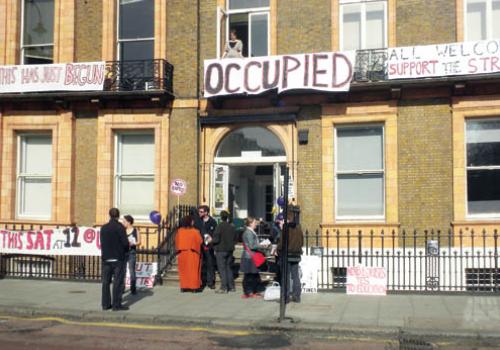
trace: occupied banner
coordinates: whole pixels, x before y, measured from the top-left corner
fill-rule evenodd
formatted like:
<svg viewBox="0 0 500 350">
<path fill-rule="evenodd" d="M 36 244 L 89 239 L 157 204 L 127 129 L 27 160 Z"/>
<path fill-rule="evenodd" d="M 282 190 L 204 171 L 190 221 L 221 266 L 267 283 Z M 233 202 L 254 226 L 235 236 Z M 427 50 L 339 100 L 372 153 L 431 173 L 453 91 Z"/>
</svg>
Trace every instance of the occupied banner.
<svg viewBox="0 0 500 350">
<path fill-rule="evenodd" d="M 83 63 L 52 64 L 40 65 L 26 65 L 0 66 L 0 93 L 27 92 L 56 91 L 88 91 L 103 90 L 105 77 L 105 62 L 87 62 Z"/>
<path fill-rule="evenodd" d="M 0 230 L 0 253 L 5 254 L 20 254 L 43 255 L 67 255 L 90 256 L 101 256 L 100 234 L 99 229 L 86 227 L 69 227 L 60 229 L 49 229 L 25 231 L 16 231 Z"/>
<path fill-rule="evenodd" d="M 388 55 L 387 70 L 389 79 L 436 77 L 444 76 L 484 74 L 500 72 L 500 40 L 487 40 L 483 41 L 443 44 L 410 47 L 388 48 Z"/>
<path fill-rule="evenodd" d="M 355 64 L 355 51 L 333 52 L 247 58 L 236 58 L 205 60 L 204 65 L 204 97 L 234 94 L 258 94 L 267 90 L 276 89 L 280 92 L 295 89 L 310 89 L 326 91 L 349 91 Z"/>
<path fill-rule="evenodd" d="M 367 267 L 359 265 L 360 266 L 347 267 L 346 293 L 352 295 L 387 295 L 387 273 L 385 267 Z"/>
</svg>

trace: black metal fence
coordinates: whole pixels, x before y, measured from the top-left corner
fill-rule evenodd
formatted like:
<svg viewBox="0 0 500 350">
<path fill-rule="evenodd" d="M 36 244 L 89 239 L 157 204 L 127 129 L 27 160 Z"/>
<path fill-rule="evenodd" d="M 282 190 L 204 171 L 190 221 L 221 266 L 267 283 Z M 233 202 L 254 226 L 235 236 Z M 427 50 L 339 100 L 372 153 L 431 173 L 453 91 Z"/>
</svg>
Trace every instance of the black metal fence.
<svg viewBox="0 0 500 350">
<path fill-rule="evenodd" d="M 164 59 L 154 59 L 150 60 L 109 61 L 106 62 L 106 76 L 104 88 L 105 91 L 134 91 L 163 90 L 169 92 L 173 92 L 173 66 Z"/>
<path fill-rule="evenodd" d="M 410 233 L 395 230 L 390 232 L 359 231 L 355 232 L 335 230 L 321 234 L 319 230 L 314 233 L 305 232 L 305 254 L 320 256 L 321 268 L 318 278 L 320 290 L 337 291 L 346 291 L 347 268 L 360 265 L 370 267 L 385 267 L 388 279 L 387 291 L 399 292 L 500 292 L 500 275 L 498 249 L 498 231 L 484 229 L 479 232 L 473 230 L 453 232 L 450 228 L 447 232 L 435 231 L 414 231 Z"/>
</svg>

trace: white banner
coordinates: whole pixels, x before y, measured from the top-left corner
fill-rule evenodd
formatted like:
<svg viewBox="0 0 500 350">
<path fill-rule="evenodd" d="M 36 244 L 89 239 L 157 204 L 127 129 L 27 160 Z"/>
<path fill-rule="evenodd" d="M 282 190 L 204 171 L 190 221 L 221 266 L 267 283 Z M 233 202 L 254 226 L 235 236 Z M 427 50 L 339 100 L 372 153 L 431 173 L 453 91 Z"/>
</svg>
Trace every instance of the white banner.
<svg viewBox="0 0 500 350">
<path fill-rule="evenodd" d="M 151 289 L 154 285 L 155 277 L 157 274 L 157 263 L 149 262 L 136 262 L 136 288 L 144 288 Z M 130 288 L 130 271 L 127 263 L 126 278 L 126 283 L 125 281 L 126 288 Z"/>
<path fill-rule="evenodd" d="M 276 89 L 280 92 L 295 89 L 309 89 L 327 91 L 348 91 L 353 75 L 355 63 L 355 51 L 329 52 L 322 53 L 242 58 L 219 59 L 205 60 L 204 65 L 204 96 L 208 97 L 233 94 L 258 94 L 267 90 Z"/>
<path fill-rule="evenodd" d="M 355 266 L 347 267 L 346 293 L 350 295 L 387 295 L 387 273 L 385 267 L 367 267 L 361 265 Z"/>
<path fill-rule="evenodd" d="M 40 65 L 22 65 L 0 66 L 0 93 L 27 92 L 56 91 L 80 91 L 103 90 L 105 77 L 105 62 L 87 62 L 83 63 L 52 64 Z"/>
<path fill-rule="evenodd" d="M 36 230 L 26 231 L 16 231 L 0 230 L 0 253 L 5 254 L 20 254 L 43 255 L 67 255 L 90 256 L 101 256 L 100 234 L 99 229 L 86 227 L 67 227 L 69 228 Z"/>
<path fill-rule="evenodd" d="M 486 40 L 484 41 L 443 44 L 409 47 L 387 48 L 388 58 L 387 64 L 388 78 L 391 79 L 437 77 L 457 75 L 466 75 L 483 74 L 500 72 L 500 40 Z"/>
</svg>

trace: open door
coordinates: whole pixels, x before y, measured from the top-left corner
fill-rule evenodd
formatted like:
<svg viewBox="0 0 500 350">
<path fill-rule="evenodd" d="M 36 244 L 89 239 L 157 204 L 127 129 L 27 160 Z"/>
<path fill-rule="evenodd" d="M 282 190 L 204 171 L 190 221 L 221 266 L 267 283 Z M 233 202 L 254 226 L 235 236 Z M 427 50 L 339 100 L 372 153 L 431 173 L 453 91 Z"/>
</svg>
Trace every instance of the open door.
<svg viewBox="0 0 500 350">
<path fill-rule="evenodd" d="M 212 206 L 214 209 L 214 215 L 219 215 L 221 210 L 227 210 L 229 205 L 229 166 L 216 164 L 213 166 L 212 187 L 212 194 L 213 192 L 212 201 Z"/>
<path fill-rule="evenodd" d="M 218 6 L 217 9 L 217 23 L 216 27 L 217 33 L 216 57 L 219 59 L 223 56 L 224 50 L 227 38 L 227 30 L 226 26 L 227 20 L 227 15 L 222 7 Z"/>
</svg>

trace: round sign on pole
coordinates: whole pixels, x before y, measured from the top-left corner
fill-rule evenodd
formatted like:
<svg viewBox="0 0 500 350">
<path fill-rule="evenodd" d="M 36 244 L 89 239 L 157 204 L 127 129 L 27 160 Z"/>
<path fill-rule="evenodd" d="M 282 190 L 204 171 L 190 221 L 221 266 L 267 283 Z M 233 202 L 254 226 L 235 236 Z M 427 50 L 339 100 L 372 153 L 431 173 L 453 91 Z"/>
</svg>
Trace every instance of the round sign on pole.
<svg viewBox="0 0 500 350">
<path fill-rule="evenodd" d="M 179 197 L 185 194 L 187 190 L 187 186 L 186 181 L 185 181 L 181 179 L 174 179 L 171 183 L 170 188 L 171 192 L 175 195 Z"/>
</svg>

